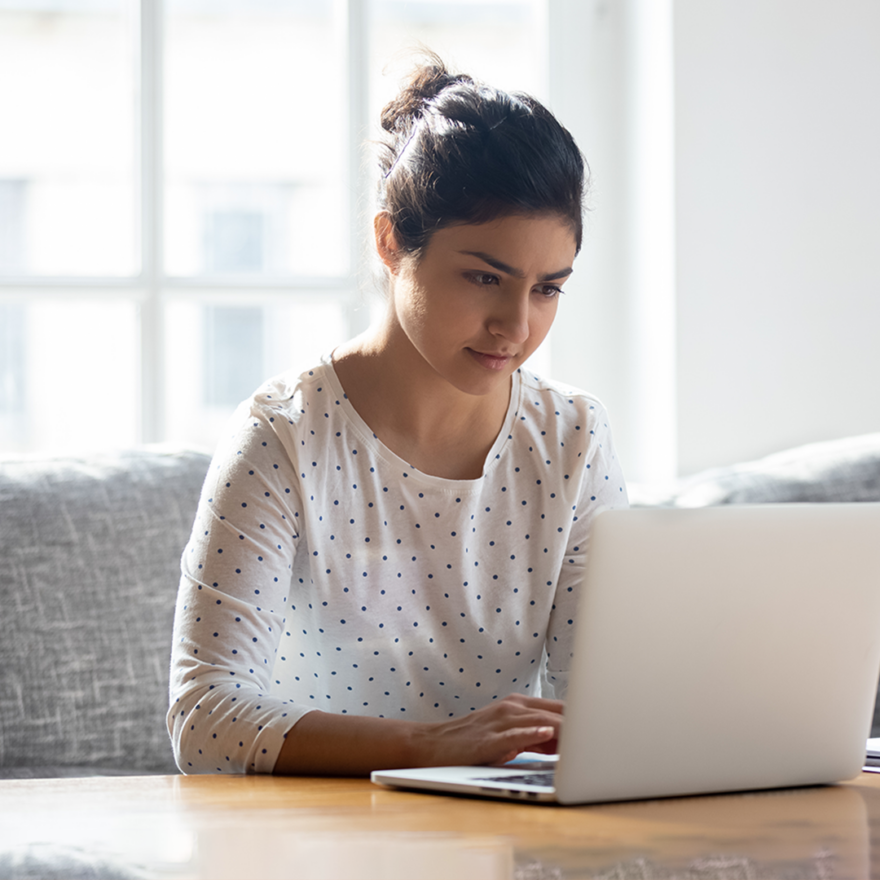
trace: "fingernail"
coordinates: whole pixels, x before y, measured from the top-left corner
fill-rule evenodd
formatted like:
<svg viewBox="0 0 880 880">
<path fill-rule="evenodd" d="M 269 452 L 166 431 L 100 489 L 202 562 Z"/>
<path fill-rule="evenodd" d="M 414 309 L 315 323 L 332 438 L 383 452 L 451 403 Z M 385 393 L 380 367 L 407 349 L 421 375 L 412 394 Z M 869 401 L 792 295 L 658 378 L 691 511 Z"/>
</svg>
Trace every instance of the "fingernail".
<svg viewBox="0 0 880 880">
<path fill-rule="evenodd" d="M 538 736 L 548 736 L 554 734 L 554 729 L 548 725 L 543 727 L 539 727 L 536 732 Z"/>
</svg>

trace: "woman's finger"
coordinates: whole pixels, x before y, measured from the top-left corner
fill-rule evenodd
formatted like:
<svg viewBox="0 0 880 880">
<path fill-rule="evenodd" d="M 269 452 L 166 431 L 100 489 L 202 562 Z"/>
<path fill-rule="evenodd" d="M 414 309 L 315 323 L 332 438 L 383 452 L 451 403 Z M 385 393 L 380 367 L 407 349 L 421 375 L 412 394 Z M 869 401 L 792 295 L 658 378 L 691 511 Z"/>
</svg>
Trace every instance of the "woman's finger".
<svg viewBox="0 0 880 880">
<path fill-rule="evenodd" d="M 508 730 L 499 740 L 497 749 L 490 749 L 493 753 L 491 757 L 477 763 L 494 764 L 503 764 L 515 758 L 517 754 L 526 751 L 540 751 L 548 754 L 552 753 L 548 747 L 557 742 L 557 733 L 553 726 L 541 726 L 532 728 L 519 728 Z"/>
</svg>

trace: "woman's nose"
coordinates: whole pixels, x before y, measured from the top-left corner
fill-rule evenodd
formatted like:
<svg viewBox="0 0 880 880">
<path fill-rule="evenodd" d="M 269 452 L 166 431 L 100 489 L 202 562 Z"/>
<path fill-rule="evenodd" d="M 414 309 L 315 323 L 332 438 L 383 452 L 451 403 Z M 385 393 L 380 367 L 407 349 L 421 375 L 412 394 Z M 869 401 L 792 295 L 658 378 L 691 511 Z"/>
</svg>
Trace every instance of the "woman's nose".
<svg viewBox="0 0 880 880">
<path fill-rule="evenodd" d="M 500 336 L 516 344 L 521 344 L 527 340 L 530 332 L 529 325 L 529 296 L 528 294 L 505 297 L 498 303 L 490 321 L 489 327 L 493 334 Z"/>
</svg>

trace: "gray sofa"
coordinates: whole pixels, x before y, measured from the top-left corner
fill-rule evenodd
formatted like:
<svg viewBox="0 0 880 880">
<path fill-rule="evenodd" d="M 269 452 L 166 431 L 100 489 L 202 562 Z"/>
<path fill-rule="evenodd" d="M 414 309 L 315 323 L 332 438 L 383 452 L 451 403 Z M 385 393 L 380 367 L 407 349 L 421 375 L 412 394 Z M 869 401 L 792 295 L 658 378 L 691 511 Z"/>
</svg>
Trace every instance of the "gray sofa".
<svg viewBox="0 0 880 880">
<path fill-rule="evenodd" d="M 209 456 L 200 452 L 163 448 L 145 448 L 110 454 L 62 458 L 18 457 L 0 461 L 0 605 L 4 618 L 0 643 L 0 778 L 176 773 L 165 728 L 170 640 L 181 550 L 188 538 Z M 718 504 L 810 501 L 880 501 L 880 434 L 803 447 L 747 464 L 709 471 L 664 488 L 632 486 L 633 504 L 688 507 Z M 875 710 L 873 735 L 880 735 L 880 714 Z"/>
<path fill-rule="evenodd" d="M 880 501 L 880 433 L 806 445 L 777 453 L 755 461 L 705 471 L 667 486 L 630 486 L 630 499 L 633 506 L 656 506 L 688 508 L 727 504 L 786 503 L 809 502 L 863 502 Z"/>
<path fill-rule="evenodd" d="M 176 773 L 165 724 L 171 632 L 181 553 L 189 535 L 209 457 L 199 452 L 146 447 L 119 453 L 61 458 L 18 457 L 0 462 L 0 603 L 4 625 L 0 641 L 0 778 Z"/>
</svg>

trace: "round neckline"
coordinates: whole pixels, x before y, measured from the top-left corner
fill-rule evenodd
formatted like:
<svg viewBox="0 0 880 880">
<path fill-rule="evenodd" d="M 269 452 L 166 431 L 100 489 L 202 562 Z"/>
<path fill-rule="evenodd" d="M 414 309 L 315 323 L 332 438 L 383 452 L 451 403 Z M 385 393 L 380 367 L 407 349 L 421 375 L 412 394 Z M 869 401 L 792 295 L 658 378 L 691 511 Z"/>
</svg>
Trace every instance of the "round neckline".
<svg viewBox="0 0 880 880">
<path fill-rule="evenodd" d="M 503 448 L 512 437 L 512 428 L 519 410 L 522 392 L 521 367 L 511 375 L 511 392 L 507 410 L 501 427 L 485 459 L 481 476 L 474 479 L 462 480 L 453 480 L 425 473 L 407 462 L 386 446 L 359 414 L 349 400 L 342 387 L 332 362 L 332 352 L 323 356 L 321 361 L 328 383 L 333 390 L 348 421 L 364 443 L 389 466 L 400 469 L 404 476 L 449 491 L 476 491 L 500 459 Z"/>
</svg>

